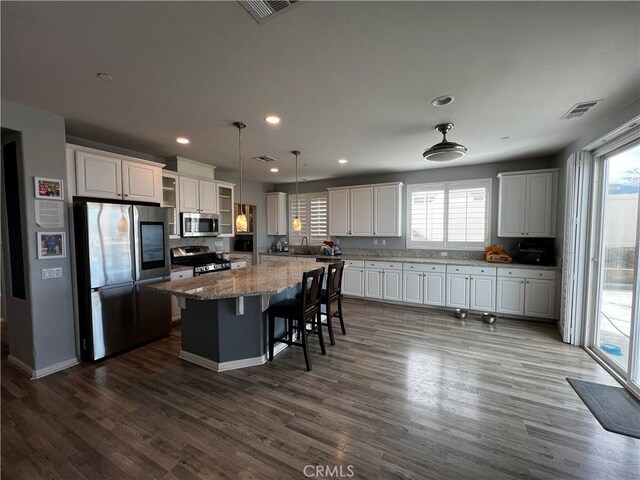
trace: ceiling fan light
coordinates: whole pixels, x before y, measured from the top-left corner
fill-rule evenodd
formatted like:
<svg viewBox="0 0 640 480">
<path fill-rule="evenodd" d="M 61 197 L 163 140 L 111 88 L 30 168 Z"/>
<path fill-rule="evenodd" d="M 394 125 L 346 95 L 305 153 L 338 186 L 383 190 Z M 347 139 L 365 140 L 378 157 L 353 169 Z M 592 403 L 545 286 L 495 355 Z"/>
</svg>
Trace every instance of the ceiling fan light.
<svg viewBox="0 0 640 480">
<path fill-rule="evenodd" d="M 458 143 L 447 141 L 446 136 L 447 133 L 454 125 L 448 122 L 447 124 L 440 124 L 436 126 L 436 130 L 440 132 L 443 136 L 443 140 L 423 152 L 424 159 L 428 161 L 435 161 L 439 162 L 456 160 L 466 155 L 467 151 L 466 147 Z"/>
</svg>

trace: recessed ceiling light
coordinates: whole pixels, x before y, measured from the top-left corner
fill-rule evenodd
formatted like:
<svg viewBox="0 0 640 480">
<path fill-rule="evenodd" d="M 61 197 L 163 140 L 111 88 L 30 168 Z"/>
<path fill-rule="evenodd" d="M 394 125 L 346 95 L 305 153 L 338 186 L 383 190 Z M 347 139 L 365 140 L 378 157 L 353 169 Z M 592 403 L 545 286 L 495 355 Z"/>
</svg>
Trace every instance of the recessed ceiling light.
<svg viewBox="0 0 640 480">
<path fill-rule="evenodd" d="M 96 74 L 98 78 L 105 81 L 109 81 L 113 80 L 113 78 L 110 74 L 103 72 Z"/>
<path fill-rule="evenodd" d="M 275 173 L 276 173 L 280 170 L 278 168 L 274 167 L 270 169 L 270 172 Z"/>
<path fill-rule="evenodd" d="M 275 125 L 279 124 L 281 120 L 279 116 L 273 115 L 269 115 L 265 117 L 265 121 L 270 124 Z"/>
<path fill-rule="evenodd" d="M 339 165 L 340 164 L 344 164 L 348 163 L 348 160 L 344 158 L 342 158 L 338 160 Z"/>
<path fill-rule="evenodd" d="M 176 139 L 177 143 L 184 144 L 189 144 L 190 142 L 190 140 L 188 138 L 184 137 L 179 137 L 177 138 Z"/>
<path fill-rule="evenodd" d="M 443 106 L 448 105 L 454 101 L 454 97 L 450 95 L 444 95 L 436 98 L 431 102 L 433 106 Z"/>
</svg>

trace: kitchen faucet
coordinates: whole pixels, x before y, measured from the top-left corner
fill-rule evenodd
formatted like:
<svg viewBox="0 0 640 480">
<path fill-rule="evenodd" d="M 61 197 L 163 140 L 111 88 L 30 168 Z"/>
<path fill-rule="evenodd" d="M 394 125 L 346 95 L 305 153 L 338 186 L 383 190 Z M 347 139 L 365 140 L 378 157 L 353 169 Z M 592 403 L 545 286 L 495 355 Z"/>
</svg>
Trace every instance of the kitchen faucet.
<svg viewBox="0 0 640 480">
<path fill-rule="evenodd" d="M 304 236 L 301 241 L 301 245 L 302 253 L 304 254 L 308 254 L 309 252 L 308 244 L 308 240 L 307 236 Z M 305 246 L 305 242 L 306 240 L 306 244 Z"/>
</svg>

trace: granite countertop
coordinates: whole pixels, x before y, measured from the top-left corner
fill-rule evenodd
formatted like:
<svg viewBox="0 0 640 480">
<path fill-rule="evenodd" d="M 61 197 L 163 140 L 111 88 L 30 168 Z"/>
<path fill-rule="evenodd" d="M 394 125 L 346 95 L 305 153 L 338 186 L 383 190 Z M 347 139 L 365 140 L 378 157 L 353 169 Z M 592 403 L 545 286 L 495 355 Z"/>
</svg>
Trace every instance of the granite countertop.
<svg viewBox="0 0 640 480">
<path fill-rule="evenodd" d="M 291 262 L 283 261 L 273 262 L 267 265 L 256 265 L 240 269 L 224 271 L 176 281 L 159 283 L 145 286 L 147 289 L 162 293 L 198 300 L 209 300 L 275 294 L 280 293 L 300 283 L 304 272 L 319 268 L 321 266 L 312 259 L 308 262 Z"/>
<path fill-rule="evenodd" d="M 379 261 L 409 263 L 446 265 L 477 266 L 504 268 L 513 268 L 543 270 L 560 270 L 560 266 L 548 266 L 513 263 L 492 263 L 481 260 L 458 259 L 448 258 L 401 257 L 397 256 L 381 256 L 373 255 L 347 254 L 332 257 L 324 255 L 301 255 L 291 254 L 284 252 L 278 252 L 274 253 L 261 253 L 261 255 L 284 256 L 314 258 L 331 258 L 347 260 Z"/>
</svg>

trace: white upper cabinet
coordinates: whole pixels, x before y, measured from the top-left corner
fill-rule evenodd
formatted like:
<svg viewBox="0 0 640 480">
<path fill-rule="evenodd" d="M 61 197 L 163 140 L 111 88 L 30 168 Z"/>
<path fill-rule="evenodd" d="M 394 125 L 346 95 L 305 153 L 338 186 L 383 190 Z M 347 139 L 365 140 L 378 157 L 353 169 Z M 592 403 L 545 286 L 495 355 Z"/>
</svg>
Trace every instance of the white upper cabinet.
<svg viewBox="0 0 640 480">
<path fill-rule="evenodd" d="M 162 204 L 162 164 L 133 158 L 102 151 L 69 145 L 70 149 L 75 150 L 75 160 L 76 192 L 79 196 L 149 202 Z"/>
<path fill-rule="evenodd" d="M 524 235 L 534 237 L 551 237 L 555 236 L 555 215 L 553 215 L 556 205 L 554 184 L 555 182 L 555 177 L 553 173 L 529 174 L 526 179 L 527 183 L 526 190 L 527 194 L 526 225 L 526 231 Z"/>
<path fill-rule="evenodd" d="M 283 236 L 288 234 L 287 209 L 287 194 L 282 192 L 266 193 L 267 201 L 267 235 L 279 235 Z"/>
<path fill-rule="evenodd" d="M 122 180 L 124 197 L 126 200 L 152 202 L 162 201 L 162 169 L 148 165 L 126 161 L 122 161 L 122 168 L 123 176 Z"/>
<path fill-rule="evenodd" d="M 390 237 L 401 236 L 402 214 L 401 210 L 402 194 L 402 183 L 392 183 L 329 189 L 329 236 L 361 236 L 365 237 L 376 236 Z"/>
<path fill-rule="evenodd" d="M 193 178 L 180 176 L 179 181 L 179 204 L 181 212 L 186 212 L 197 213 L 199 210 L 199 195 L 198 180 Z"/>
<path fill-rule="evenodd" d="M 373 236 L 373 187 L 365 187 L 363 188 L 354 188 L 350 190 L 350 211 L 351 223 L 350 236 Z"/>
<path fill-rule="evenodd" d="M 122 198 L 122 167 L 120 159 L 107 156 L 81 151 L 76 152 L 76 184 L 77 194 L 81 196 L 120 199 Z"/>
<path fill-rule="evenodd" d="M 499 190 L 498 237 L 555 237 L 556 211 L 555 207 L 557 199 L 557 169 L 507 173 L 499 173 Z"/>
<path fill-rule="evenodd" d="M 199 204 L 201 213 L 218 214 L 217 201 L 218 199 L 216 186 L 215 182 L 211 181 L 198 180 L 199 192 Z"/>
<path fill-rule="evenodd" d="M 233 236 L 235 231 L 234 204 L 234 184 L 216 181 L 217 197 L 217 206 L 219 218 L 219 236 L 223 237 L 228 236 Z"/>
<path fill-rule="evenodd" d="M 350 189 L 337 189 L 328 191 L 329 201 L 329 235 L 336 236 L 346 236 L 350 234 Z"/>
<path fill-rule="evenodd" d="M 179 178 L 179 202 L 180 212 L 201 213 L 218 214 L 218 195 L 217 186 L 215 181 L 209 181 L 181 175 Z"/>
<path fill-rule="evenodd" d="M 401 185 L 396 184 L 392 185 L 378 186 L 374 187 L 374 235 L 389 237 L 396 237 L 401 235 L 402 203 L 402 192 Z"/>
</svg>

